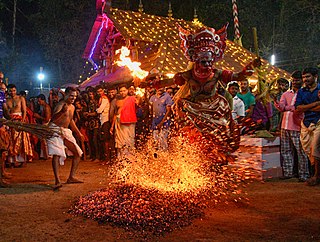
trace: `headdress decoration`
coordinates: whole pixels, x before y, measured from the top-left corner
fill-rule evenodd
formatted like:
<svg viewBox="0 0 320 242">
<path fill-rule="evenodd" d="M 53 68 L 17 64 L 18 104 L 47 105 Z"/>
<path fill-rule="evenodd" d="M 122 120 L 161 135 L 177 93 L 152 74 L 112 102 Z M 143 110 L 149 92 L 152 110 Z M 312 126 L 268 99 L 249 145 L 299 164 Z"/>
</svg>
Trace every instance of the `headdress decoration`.
<svg viewBox="0 0 320 242">
<path fill-rule="evenodd" d="M 194 32 L 189 32 L 191 31 L 185 29 L 178 25 L 179 31 L 179 35 L 182 41 L 180 46 L 184 53 L 186 57 L 189 61 L 196 61 L 195 56 L 200 52 L 206 51 L 210 51 L 213 53 L 214 61 L 217 61 L 223 58 L 223 56 L 226 46 L 227 32 L 228 22 L 226 25 L 217 31 L 213 28 L 202 28 Z"/>
</svg>

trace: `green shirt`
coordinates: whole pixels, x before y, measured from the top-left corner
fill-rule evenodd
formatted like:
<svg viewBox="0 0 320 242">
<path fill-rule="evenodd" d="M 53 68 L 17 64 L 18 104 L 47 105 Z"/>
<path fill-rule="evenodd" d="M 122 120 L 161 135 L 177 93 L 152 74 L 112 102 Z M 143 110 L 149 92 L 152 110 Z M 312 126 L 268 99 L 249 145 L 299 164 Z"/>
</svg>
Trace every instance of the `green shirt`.
<svg viewBox="0 0 320 242">
<path fill-rule="evenodd" d="M 245 94 L 237 93 L 237 95 L 244 103 L 245 105 L 245 109 L 247 113 L 247 110 L 251 107 L 249 106 L 255 105 L 255 99 L 254 95 L 250 92 L 248 92 Z"/>
</svg>

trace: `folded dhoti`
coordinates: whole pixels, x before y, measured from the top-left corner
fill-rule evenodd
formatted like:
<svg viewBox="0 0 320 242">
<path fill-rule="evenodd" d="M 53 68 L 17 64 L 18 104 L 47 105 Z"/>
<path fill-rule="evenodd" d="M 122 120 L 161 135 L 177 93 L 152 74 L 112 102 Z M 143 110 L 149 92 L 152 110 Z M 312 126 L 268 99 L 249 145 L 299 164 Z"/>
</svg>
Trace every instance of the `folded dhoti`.
<svg viewBox="0 0 320 242">
<path fill-rule="evenodd" d="M 64 160 L 65 160 L 67 156 L 65 155 L 73 155 L 73 153 L 67 149 L 67 153 L 66 150 L 67 147 L 64 144 L 64 139 L 65 139 L 71 142 L 75 145 L 78 154 L 80 157 L 83 153 L 81 149 L 77 143 L 73 135 L 71 130 L 67 128 L 60 127 L 53 123 L 49 123 L 49 127 L 55 129 L 60 129 L 61 131 L 61 135 L 59 136 L 55 136 L 47 140 L 48 146 L 48 154 L 51 155 L 56 155 L 60 157 L 59 160 L 60 165 L 64 165 Z"/>
</svg>

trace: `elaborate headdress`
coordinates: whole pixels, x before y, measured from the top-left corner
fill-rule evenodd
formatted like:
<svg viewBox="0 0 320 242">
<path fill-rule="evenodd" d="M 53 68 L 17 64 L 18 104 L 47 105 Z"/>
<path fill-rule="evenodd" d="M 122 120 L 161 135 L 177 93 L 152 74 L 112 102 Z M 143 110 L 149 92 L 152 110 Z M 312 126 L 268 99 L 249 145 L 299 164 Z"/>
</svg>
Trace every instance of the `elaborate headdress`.
<svg viewBox="0 0 320 242">
<path fill-rule="evenodd" d="M 212 52 L 213 56 L 215 62 L 223 58 L 223 56 L 226 46 L 227 32 L 228 22 L 224 27 L 217 31 L 213 28 L 202 28 L 197 31 L 193 32 L 187 31 L 189 30 L 184 29 L 178 24 L 179 30 L 179 35 L 182 40 L 181 43 L 181 47 L 187 59 L 191 61 L 196 61 L 196 57 L 199 52 L 210 51 Z"/>
</svg>

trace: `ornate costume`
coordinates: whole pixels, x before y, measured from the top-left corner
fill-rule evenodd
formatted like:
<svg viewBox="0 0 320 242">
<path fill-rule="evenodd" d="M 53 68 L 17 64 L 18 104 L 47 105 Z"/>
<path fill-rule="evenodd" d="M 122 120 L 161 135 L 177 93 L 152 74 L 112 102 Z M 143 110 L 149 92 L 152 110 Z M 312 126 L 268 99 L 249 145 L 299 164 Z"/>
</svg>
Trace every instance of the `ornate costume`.
<svg viewBox="0 0 320 242">
<path fill-rule="evenodd" d="M 226 70 L 220 70 L 213 67 L 213 63 L 223 58 L 223 54 L 226 47 L 226 34 L 227 25 L 217 31 L 211 28 L 204 28 L 195 33 L 191 33 L 185 30 L 180 27 L 181 46 L 187 58 L 194 64 L 191 70 L 176 74 L 174 78 L 176 84 L 181 86 L 174 98 L 178 118 L 178 122 L 182 131 L 191 141 L 199 144 L 209 157 L 211 154 L 213 159 L 218 157 L 213 153 L 227 154 L 234 151 L 238 148 L 240 140 L 239 132 L 237 126 L 232 119 L 230 107 L 227 100 L 216 92 L 216 87 L 219 81 L 225 84 L 233 80 L 240 80 L 251 74 L 248 70 L 251 64 L 246 67 L 242 72 L 236 73 Z M 215 161 L 219 163 L 227 163 L 225 155 L 221 155 L 221 159 Z"/>
<path fill-rule="evenodd" d="M 29 159 L 33 157 L 33 150 L 31 145 L 30 134 L 26 132 L 22 131 L 16 131 L 15 129 L 11 128 L 11 136 L 9 154 L 11 156 L 18 156 L 15 158 L 19 159 L 17 161 L 22 163 L 28 161 L 25 159 Z M 12 120 L 22 121 L 22 113 L 13 113 L 11 114 L 10 115 Z"/>
</svg>

